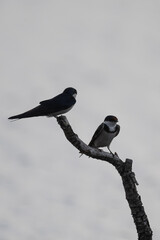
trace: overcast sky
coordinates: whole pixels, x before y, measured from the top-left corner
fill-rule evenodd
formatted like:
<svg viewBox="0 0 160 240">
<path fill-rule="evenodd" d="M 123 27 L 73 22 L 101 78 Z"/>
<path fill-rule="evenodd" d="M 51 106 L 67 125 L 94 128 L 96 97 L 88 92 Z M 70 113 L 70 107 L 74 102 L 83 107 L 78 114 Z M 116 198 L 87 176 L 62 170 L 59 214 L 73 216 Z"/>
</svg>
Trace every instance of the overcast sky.
<svg viewBox="0 0 160 240">
<path fill-rule="evenodd" d="M 129 158 L 134 159 L 133 168 L 139 183 L 138 190 L 141 197 L 152 228 L 154 232 L 154 239 L 158 240 L 160 235 L 159 221 L 160 207 L 160 156 L 159 152 L 160 136 L 160 66 L 160 2 L 156 0 L 129 1 L 125 0 L 83 0 L 79 1 L 67 0 L 40 0 L 16 1 L 0 0 L 0 27 L 1 31 L 0 44 L 0 79 L 1 83 L 0 94 L 1 123 L 0 128 L 0 233 L 1 240 L 77 240 L 100 239 L 121 240 L 136 239 L 137 235 L 125 196 L 120 177 L 113 167 L 106 163 L 94 160 L 85 156 L 79 158 L 79 153 L 65 138 L 62 131 L 54 118 L 34 118 L 11 122 L 7 120 L 9 116 L 23 112 L 35 106 L 41 101 L 52 97 L 60 93 L 67 87 L 74 87 L 78 91 L 77 102 L 73 109 L 66 115 L 74 130 L 82 140 L 88 143 L 97 127 L 107 115 L 112 114 L 118 116 L 121 132 L 111 145 L 112 151 L 116 151 L 122 159 Z"/>
</svg>

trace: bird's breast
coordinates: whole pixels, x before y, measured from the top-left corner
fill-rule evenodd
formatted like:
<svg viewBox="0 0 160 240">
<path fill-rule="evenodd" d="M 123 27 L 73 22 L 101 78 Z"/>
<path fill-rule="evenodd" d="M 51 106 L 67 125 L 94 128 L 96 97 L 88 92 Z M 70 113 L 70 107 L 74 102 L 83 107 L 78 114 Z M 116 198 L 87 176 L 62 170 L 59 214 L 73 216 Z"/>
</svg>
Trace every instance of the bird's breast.
<svg viewBox="0 0 160 240">
<path fill-rule="evenodd" d="M 100 147 L 106 147 L 106 146 L 108 147 L 113 139 L 116 135 L 116 134 L 114 131 L 113 133 L 111 132 L 102 131 L 102 133 L 95 139 L 94 143 L 95 147 L 99 148 Z"/>
<path fill-rule="evenodd" d="M 51 113 L 46 116 L 48 117 L 55 117 L 59 115 L 61 115 L 67 112 L 72 109 L 73 106 L 72 106 L 68 108 L 60 111 Z"/>
</svg>

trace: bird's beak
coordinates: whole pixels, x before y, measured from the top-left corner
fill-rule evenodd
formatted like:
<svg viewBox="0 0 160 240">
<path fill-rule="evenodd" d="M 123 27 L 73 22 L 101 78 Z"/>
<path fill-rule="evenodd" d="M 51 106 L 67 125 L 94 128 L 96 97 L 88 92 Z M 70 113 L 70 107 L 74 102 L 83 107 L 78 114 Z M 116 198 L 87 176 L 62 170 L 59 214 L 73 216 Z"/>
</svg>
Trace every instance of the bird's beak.
<svg viewBox="0 0 160 240">
<path fill-rule="evenodd" d="M 77 94 L 75 94 L 77 93 L 73 94 L 73 97 L 76 98 Z"/>
<path fill-rule="evenodd" d="M 119 122 L 117 117 L 115 117 L 116 122 Z"/>
</svg>

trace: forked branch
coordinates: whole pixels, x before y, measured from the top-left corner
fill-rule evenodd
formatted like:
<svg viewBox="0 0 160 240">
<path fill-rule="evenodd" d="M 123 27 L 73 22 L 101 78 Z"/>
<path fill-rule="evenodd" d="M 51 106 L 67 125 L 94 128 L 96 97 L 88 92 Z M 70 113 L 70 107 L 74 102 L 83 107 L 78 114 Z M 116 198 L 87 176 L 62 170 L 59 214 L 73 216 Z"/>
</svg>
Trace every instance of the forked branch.
<svg viewBox="0 0 160 240">
<path fill-rule="evenodd" d="M 152 240 L 152 231 L 146 214 L 142 203 L 140 195 L 138 194 L 136 185 L 138 185 L 134 172 L 132 172 L 132 160 L 128 159 L 124 162 L 116 155 L 113 156 L 112 154 L 92 148 L 87 145 L 79 138 L 77 134 L 74 133 L 66 117 L 64 116 L 56 117 L 59 124 L 63 130 L 66 137 L 69 142 L 74 146 L 82 153 L 92 158 L 99 160 L 105 161 L 111 164 L 116 168 L 122 179 L 122 182 L 124 187 L 126 198 L 128 202 L 134 222 L 135 223 L 138 235 L 138 240 Z"/>
</svg>

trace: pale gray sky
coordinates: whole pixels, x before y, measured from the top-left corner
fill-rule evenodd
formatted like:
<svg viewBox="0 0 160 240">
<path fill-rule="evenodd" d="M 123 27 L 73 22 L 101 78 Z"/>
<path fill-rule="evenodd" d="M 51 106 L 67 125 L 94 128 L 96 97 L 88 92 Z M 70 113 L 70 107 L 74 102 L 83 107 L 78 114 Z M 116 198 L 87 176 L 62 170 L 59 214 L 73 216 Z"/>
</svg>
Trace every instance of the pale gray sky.
<svg viewBox="0 0 160 240">
<path fill-rule="evenodd" d="M 0 163 L 0 234 L 2 240 L 50 240 L 54 239 L 61 240 L 95 240 L 100 239 L 121 240 L 136 239 L 136 232 L 125 197 L 120 178 L 114 168 L 106 163 L 89 159 L 85 156 L 79 158 L 78 151 L 68 143 L 55 119 L 37 118 L 11 122 L 6 119 L 10 116 L 25 111 L 37 105 L 40 101 L 54 96 L 71 86 L 76 88 L 78 92 L 76 105 L 67 116 L 76 133 L 88 144 L 96 128 L 109 113 L 118 116 L 121 127 L 120 135 L 115 139 L 111 146 L 112 150 L 117 152 L 122 159 L 131 158 L 135 161 L 133 166 L 139 184 L 138 190 L 141 196 L 154 233 L 154 239 L 158 240 L 160 233 L 159 225 L 160 199 L 160 178 L 159 174 L 160 164 L 159 148 L 160 94 L 160 14 L 160 1 L 95 0 L 67 1 L 63 0 L 43 1 L 9 1 L 0 1 L 0 27 L 1 31 L 0 46 L 0 62 L 1 66 L 0 77 L 1 84 L 0 95 L 1 120 L 0 129 L 1 154 Z"/>
</svg>

